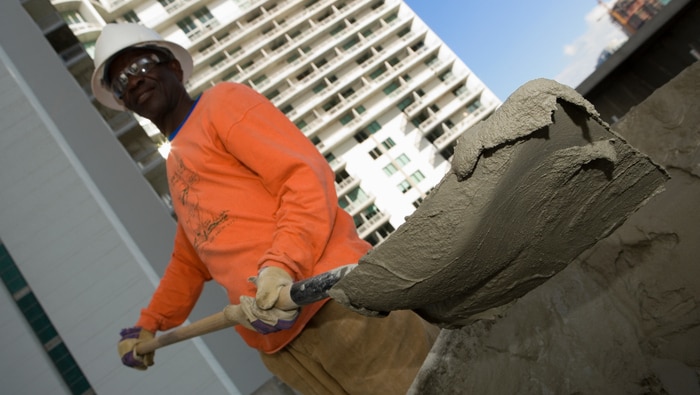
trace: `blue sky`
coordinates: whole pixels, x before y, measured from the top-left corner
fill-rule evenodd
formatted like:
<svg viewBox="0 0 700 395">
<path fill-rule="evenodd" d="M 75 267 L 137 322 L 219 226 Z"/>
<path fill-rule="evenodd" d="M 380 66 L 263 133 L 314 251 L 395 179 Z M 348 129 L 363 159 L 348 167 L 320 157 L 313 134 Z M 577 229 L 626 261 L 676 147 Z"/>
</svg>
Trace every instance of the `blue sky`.
<svg viewBox="0 0 700 395">
<path fill-rule="evenodd" d="M 489 1 L 459 0 L 404 0 L 407 5 L 428 25 L 501 100 L 505 100 L 512 92 L 527 81 L 537 78 L 548 78 L 575 87 L 593 72 L 598 55 L 611 41 L 624 41 L 625 35 L 610 22 L 604 8 L 598 5 L 597 0 L 552 0 L 530 1 L 515 0 Z"/>
</svg>

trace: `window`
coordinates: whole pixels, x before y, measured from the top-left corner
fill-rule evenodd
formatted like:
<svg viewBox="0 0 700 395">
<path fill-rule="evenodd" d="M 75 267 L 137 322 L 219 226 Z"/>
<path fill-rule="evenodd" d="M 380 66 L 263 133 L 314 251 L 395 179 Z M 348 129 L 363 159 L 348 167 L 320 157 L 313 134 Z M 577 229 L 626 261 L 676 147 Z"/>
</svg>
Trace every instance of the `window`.
<svg viewBox="0 0 700 395">
<path fill-rule="evenodd" d="M 308 125 L 306 121 L 304 120 L 297 121 L 295 125 L 298 126 L 296 127 L 303 131 Z"/>
<path fill-rule="evenodd" d="M 462 83 L 457 88 L 452 91 L 453 94 L 458 97 L 459 96 L 466 93 L 468 91 L 466 85 Z"/>
<path fill-rule="evenodd" d="M 335 183 L 339 185 L 340 185 L 346 180 L 350 179 L 351 177 L 349 173 L 348 173 L 346 169 L 342 169 L 336 173 L 335 178 Z M 320 143 L 320 138 L 319 141 Z"/>
<path fill-rule="evenodd" d="M 422 202 L 423 200 L 422 196 L 421 198 L 416 199 L 412 204 L 415 208 L 418 208 Z"/>
<path fill-rule="evenodd" d="M 175 2 L 175 0 L 158 0 L 159 3 L 164 7 Z"/>
<path fill-rule="evenodd" d="M 318 93 L 325 89 L 328 86 L 326 82 L 325 81 L 321 81 L 320 83 L 313 87 L 313 91 L 314 93 Z"/>
<path fill-rule="evenodd" d="M 370 132 L 372 134 L 376 133 L 377 131 L 381 129 L 381 125 L 376 121 L 373 121 L 367 128 Z"/>
<path fill-rule="evenodd" d="M 309 67 L 310 68 L 305 69 L 302 73 L 298 74 L 296 77 L 298 81 L 301 81 L 308 76 L 313 73 L 313 69 Z"/>
<path fill-rule="evenodd" d="M 320 137 L 316 136 L 312 136 L 314 137 L 310 138 L 310 141 L 316 146 L 322 143 Z"/>
<path fill-rule="evenodd" d="M 383 153 L 378 147 L 376 147 L 369 151 L 369 155 L 375 160 L 380 157 Z"/>
<path fill-rule="evenodd" d="M 222 76 L 222 80 L 227 81 L 234 81 L 234 77 L 236 77 L 239 73 L 239 72 L 236 68 L 235 70 L 227 74 L 223 77 Z"/>
<path fill-rule="evenodd" d="M 424 62 L 425 65 L 430 66 L 435 64 L 439 62 L 439 59 L 437 55 L 432 55 L 429 59 Z"/>
<path fill-rule="evenodd" d="M 193 13 L 194 17 L 202 24 L 206 24 L 209 21 L 213 19 L 213 15 L 210 12 L 207 7 L 203 7 Z"/>
<path fill-rule="evenodd" d="M 361 212 L 353 217 L 355 225 L 358 228 L 364 224 L 364 223 L 380 213 L 380 211 L 376 205 L 372 204 Z"/>
<path fill-rule="evenodd" d="M 280 93 L 278 89 L 274 89 L 273 91 L 265 95 L 266 96 L 268 100 L 271 100 L 278 96 Z"/>
<path fill-rule="evenodd" d="M 448 70 L 440 75 L 438 78 L 443 82 L 448 80 L 452 78 L 454 75 L 452 71 L 453 70 Z"/>
<path fill-rule="evenodd" d="M 370 78 L 375 79 L 376 79 L 380 76 L 385 72 L 387 71 L 386 67 L 384 66 L 382 66 L 370 73 Z"/>
<path fill-rule="evenodd" d="M 123 18 L 126 22 L 133 23 L 139 23 L 140 19 L 135 12 L 136 11 L 131 10 L 123 14 Z"/>
<path fill-rule="evenodd" d="M 397 81 L 393 81 L 393 82 L 383 89 L 384 93 L 388 95 L 400 87 L 400 83 Z"/>
<path fill-rule="evenodd" d="M 382 142 L 382 146 L 387 150 L 388 150 L 395 146 L 396 144 L 393 140 L 392 138 L 388 138 Z"/>
<path fill-rule="evenodd" d="M 395 161 L 402 167 L 409 163 L 410 161 L 409 157 L 405 154 L 401 154 Z"/>
<path fill-rule="evenodd" d="M 80 13 L 79 11 L 73 10 L 71 11 L 66 11 L 61 13 L 61 15 L 64 21 L 69 25 L 84 23 L 85 21 L 84 17 Z"/>
<path fill-rule="evenodd" d="M 343 44 L 343 48 L 344 50 L 348 50 L 358 43 L 359 42 L 359 38 L 357 37 L 353 37 L 347 41 Z"/>
<path fill-rule="evenodd" d="M 480 100 L 476 100 L 466 108 L 468 113 L 472 113 L 479 109 L 481 107 L 481 103 Z"/>
<path fill-rule="evenodd" d="M 410 177 L 415 183 L 419 183 L 421 181 L 425 179 L 425 177 L 423 173 L 419 170 L 410 175 Z"/>
<path fill-rule="evenodd" d="M 409 106 L 414 103 L 415 100 L 414 99 L 412 95 L 411 95 L 401 100 L 397 105 L 397 107 L 402 111 L 406 109 Z"/>
<path fill-rule="evenodd" d="M 193 39 L 202 33 L 202 29 L 206 29 L 211 26 L 211 22 L 214 18 L 207 7 L 202 7 L 190 16 L 184 18 L 177 22 L 177 24 L 190 39 Z"/>
<path fill-rule="evenodd" d="M 339 99 L 336 97 L 334 97 L 329 100 L 322 106 L 323 110 L 327 112 L 340 103 Z"/>
<path fill-rule="evenodd" d="M 371 58 L 373 55 L 371 51 L 367 51 L 359 57 L 356 61 L 357 64 L 360 65 L 362 64 Z"/>
<path fill-rule="evenodd" d="M 411 28 L 410 27 L 406 27 L 397 33 L 398 38 L 399 37 L 403 37 L 411 32 Z"/>
<path fill-rule="evenodd" d="M 409 181 L 405 180 L 400 183 L 397 186 L 402 193 L 405 193 L 411 189 L 412 187 Z"/>
<path fill-rule="evenodd" d="M 287 114 L 291 112 L 294 108 L 291 104 L 287 104 L 287 105 L 280 109 L 284 114 Z"/>
<path fill-rule="evenodd" d="M 270 50 L 274 51 L 281 47 L 287 43 L 287 41 L 286 37 L 282 37 L 275 39 L 270 45 Z"/>
<path fill-rule="evenodd" d="M 266 75 L 262 75 L 252 80 L 253 85 L 257 86 L 262 84 L 263 83 L 268 80 L 268 77 Z"/>
<path fill-rule="evenodd" d="M 371 234 L 365 237 L 364 240 L 371 244 L 372 246 L 376 246 L 384 240 L 395 230 L 391 224 L 387 222 L 381 226 L 375 231 Z"/>
<path fill-rule="evenodd" d="M 356 133 L 354 137 L 356 141 L 360 143 L 366 140 L 371 135 L 375 133 L 382 128 L 381 127 L 381 126 L 378 122 L 374 121 L 372 123 L 365 128 Z"/>
<path fill-rule="evenodd" d="M 344 90 L 345 91 L 340 92 L 341 96 L 346 99 L 353 95 L 355 92 L 354 88 L 350 87 L 349 88 Z"/>
<path fill-rule="evenodd" d="M 342 22 L 339 24 L 330 31 L 330 35 L 333 36 L 339 33 L 345 29 L 345 24 Z"/>
<path fill-rule="evenodd" d="M 197 29 L 197 24 L 195 24 L 191 17 L 188 16 L 177 22 L 178 27 L 184 32 L 189 35 L 189 34 Z"/>
<path fill-rule="evenodd" d="M 418 115 L 411 120 L 412 124 L 417 127 L 419 127 L 423 122 L 429 118 L 429 114 L 425 111 L 421 111 Z"/>
<path fill-rule="evenodd" d="M 397 172 L 398 170 L 394 164 L 392 163 L 389 164 L 383 168 L 383 170 L 387 176 L 390 176 Z"/>
<path fill-rule="evenodd" d="M 340 118 L 340 121 L 342 125 L 345 125 L 352 121 L 355 117 L 354 116 L 350 111 L 349 113 L 347 113 Z"/>
<path fill-rule="evenodd" d="M 367 200 L 370 197 L 359 187 L 357 187 L 338 199 L 339 206 L 344 209 L 345 209 L 356 203 L 361 203 Z"/>
</svg>

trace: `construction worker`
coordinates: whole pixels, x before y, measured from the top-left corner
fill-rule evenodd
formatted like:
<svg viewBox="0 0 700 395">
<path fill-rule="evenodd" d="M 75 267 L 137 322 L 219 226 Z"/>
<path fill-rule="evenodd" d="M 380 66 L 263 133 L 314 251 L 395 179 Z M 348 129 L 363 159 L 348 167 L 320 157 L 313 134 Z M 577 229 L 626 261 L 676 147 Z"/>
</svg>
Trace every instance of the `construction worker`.
<svg viewBox="0 0 700 395">
<path fill-rule="evenodd" d="M 174 210 L 178 219 L 172 258 L 148 306 L 143 309 L 134 327 L 123 330 L 118 347 L 124 365 L 144 370 L 153 364 L 153 354 L 138 356 L 133 351 L 137 343 L 185 322 L 206 281 L 214 280 L 226 289 L 231 304 L 240 304 L 249 320 L 234 328 L 248 345 L 258 350 L 267 368 L 291 387 L 304 394 L 390 394 L 406 392 L 434 341 L 436 330 L 410 311 L 394 312 L 383 318 L 367 317 L 350 311 L 327 299 L 289 312 L 275 307 L 281 286 L 354 262 L 370 250 L 370 245 L 358 237 L 352 217 L 338 206 L 333 171 L 314 145 L 266 98 L 243 84 L 221 82 L 195 98 L 189 96 L 183 84 L 192 73 L 193 59 L 179 44 L 163 40 L 156 32 L 137 24 L 108 24 L 96 42 L 92 88 L 97 100 L 109 108 L 132 111 L 151 120 L 172 143 L 166 166 Z"/>
</svg>

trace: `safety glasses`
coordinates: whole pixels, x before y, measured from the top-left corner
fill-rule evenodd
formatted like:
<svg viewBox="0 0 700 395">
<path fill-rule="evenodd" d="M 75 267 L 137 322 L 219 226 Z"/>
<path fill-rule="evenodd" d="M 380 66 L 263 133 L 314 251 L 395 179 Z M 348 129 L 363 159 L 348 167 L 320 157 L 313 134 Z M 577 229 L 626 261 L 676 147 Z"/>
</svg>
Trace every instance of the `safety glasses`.
<svg viewBox="0 0 700 395">
<path fill-rule="evenodd" d="M 168 62 L 170 60 L 161 60 L 161 58 L 155 54 L 146 54 L 134 60 L 130 65 L 126 67 L 111 81 L 103 80 L 103 84 L 111 91 L 118 100 L 122 100 L 124 92 L 129 81 L 129 76 L 137 77 L 141 77 L 145 75 L 157 65 Z"/>
</svg>

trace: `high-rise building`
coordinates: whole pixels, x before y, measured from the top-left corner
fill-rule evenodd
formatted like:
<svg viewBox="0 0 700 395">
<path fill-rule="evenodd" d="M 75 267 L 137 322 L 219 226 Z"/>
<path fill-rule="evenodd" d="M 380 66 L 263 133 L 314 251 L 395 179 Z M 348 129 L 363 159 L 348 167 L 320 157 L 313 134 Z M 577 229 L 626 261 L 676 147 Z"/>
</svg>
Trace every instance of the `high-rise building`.
<svg viewBox="0 0 700 395">
<path fill-rule="evenodd" d="M 112 0 L 9 0 L 0 2 L 0 244 L 0 328 L 0 385 L 5 393 L 99 394 L 225 394 L 274 393 L 274 382 L 254 350 L 249 349 L 232 330 L 224 330 L 157 351 L 156 366 L 143 373 L 122 367 L 116 354 L 119 329 L 132 325 L 147 303 L 170 256 L 176 225 L 170 212 L 161 150 L 164 141 L 147 121 L 105 108 L 95 101 L 89 89 L 92 45 L 106 22 L 138 22 L 191 49 L 197 65 L 188 87 L 194 96 L 218 81 L 232 80 L 248 84 L 269 97 L 319 148 L 336 172 L 340 204 L 354 216 L 361 236 L 376 244 L 397 228 L 447 170 L 456 138 L 495 109 L 501 103 L 407 6 L 398 0 L 370 1 Z M 190 317 L 193 321 L 220 311 L 229 300 L 216 284 L 207 284 Z"/>
<path fill-rule="evenodd" d="M 81 0 L 73 1 L 51 0 L 89 54 L 104 23 L 140 23 L 156 30 L 167 39 L 177 42 L 189 50 L 195 61 L 194 73 L 187 83 L 188 90 L 193 97 L 219 81 L 233 81 L 247 84 L 265 95 L 295 123 L 327 158 L 335 172 L 340 206 L 353 215 L 360 236 L 376 245 L 402 223 L 447 171 L 456 139 L 471 126 L 491 113 L 501 103 L 453 52 L 400 0 L 198 0 Z M 120 136 L 164 199 L 169 200 L 159 165 L 162 161 L 154 146 L 143 145 L 143 133 L 133 136 L 123 132 Z M 141 120 L 141 124 L 157 146 L 167 144 L 148 121 Z M 115 123 L 123 130 L 125 115 L 117 114 Z"/>
</svg>

